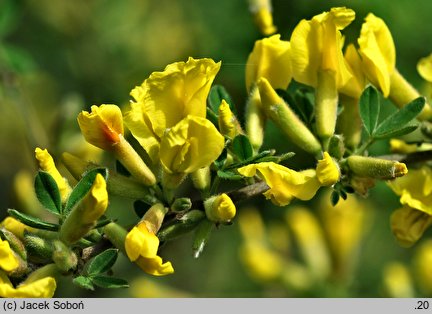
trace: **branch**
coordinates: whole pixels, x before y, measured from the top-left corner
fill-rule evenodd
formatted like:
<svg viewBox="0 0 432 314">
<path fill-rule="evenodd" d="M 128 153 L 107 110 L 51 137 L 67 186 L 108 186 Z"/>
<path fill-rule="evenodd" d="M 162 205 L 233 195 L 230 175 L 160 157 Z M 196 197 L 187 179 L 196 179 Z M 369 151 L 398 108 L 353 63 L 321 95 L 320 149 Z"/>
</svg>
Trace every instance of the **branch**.
<svg viewBox="0 0 432 314">
<path fill-rule="evenodd" d="M 239 202 L 243 200 L 248 199 L 255 196 L 263 193 L 269 189 L 269 186 L 263 181 L 261 181 L 250 185 L 227 193 L 230 197 L 234 203 Z"/>
</svg>

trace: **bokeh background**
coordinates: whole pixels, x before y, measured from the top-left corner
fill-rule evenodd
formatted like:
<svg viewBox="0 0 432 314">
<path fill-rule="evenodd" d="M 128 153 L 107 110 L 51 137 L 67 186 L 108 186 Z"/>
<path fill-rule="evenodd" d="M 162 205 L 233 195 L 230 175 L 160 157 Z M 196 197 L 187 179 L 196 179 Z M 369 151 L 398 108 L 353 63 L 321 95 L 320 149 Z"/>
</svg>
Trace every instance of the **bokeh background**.
<svg viewBox="0 0 432 314">
<path fill-rule="evenodd" d="M 62 151 L 79 151 L 82 144 L 76 119 L 77 112 L 96 104 L 126 104 L 130 99 L 129 92 L 152 72 L 163 70 L 167 64 L 193 57 L 208 57 L 223 63 L 215 83 L 225 86 L 241 113 L 247 96 L 244 81 L 245 62 L 256 40 L 262 37 L 253 22 L 246 0 L 195 0 L 183 1 L 161 0 L 132 0 L 120 1 L 98 0 L 0 0 L 0 208 L 4 217 L 6 209 L 24 206 L 21 194 L 31 198 L 32 188 L 18 182 L 16 174 L 35 173 L 34 150 L 36 146 L 45 148 L 58 157 Z M 398 199 L 385 184 L 379 183 L 370 193 L 367 201 L 360 199 L 359 204 L 344 204 L 349 208 L 361 208 L 363 218 L 349 263 L 353 265 L 341 275 L 335 270 L 328 275 L 319 257 L 307 257 L 307 249 L 327 255 L 334 268 L 334 253 L 325 238 L 325 222 L 319 211 L 330 203 L 325 191 L 313 202 L 296 202 L 288 208 L 275 208 L 259 197 L 241 204 L 238 211 L 260 216 L 265 227 L 263 234 L 266 249 L 258 256 L 253 256 L 244 248 L 260 230 L 259 219 L 240 230 L 241 216 L 230 226 L 223 226 L 214 232 L 208 245 L 199 259 L 193 259 L 190 235 L 162 247 L 162 255 L 172 262 L 176 271 L 174 275 L 158 278 L 145 275 L 123 257 L 119 258 L 114 270 L 117 276 L 129 279 L 131 289 L 87 291 L 73 287 L 69 277 L 61 280 L 56 296 L 149 297 L 346 297 L 431 296 L 427 278 L 418 275 L 416 259 L 428 237 L 409 250 L 399 247 L 392 235 L 389 223 L 390 212 L 399 207 Z M 289 40 L 291 31 L 302 18 L 309 18 L 334 6 L 348 6 L 356 11 L 357 19 L 345 32 L 347 42 L 355 41 L 364 17 L 371 12 L 385 20 L 394 37 L 397 53 L 397 67 L 412 83 L 420 88 L 422 81 L 416 70 L 416 61 L 432 52 L 432 28 L 430 24 L 431 0 L 366 0 L 360 1 L 278 0 L 273 2 L 275 23 L 283 39 Z M 315 217 L 322 239 L 313 243 L 312 230 L 303 242 L 295 230 L 296 221 L 285 218 L 297 206 L 305 206 L 304 211 Z M 312 161 L 289 145 L 270 124 L 266 138 L 266 147 L 276 147 L 279 152 L 295 151 L 297 155 L 286 164 L 300 168 L 306 167 Z M 113 198 L 109 207 L 115 217 L 126 223 L 134 221 L 132 203 L 127 199 Z M 386 153 L 388 142 L 372 146 L 372 154 Z M 101 157 L 109 164 L 109 158 Z"/>
</svg>

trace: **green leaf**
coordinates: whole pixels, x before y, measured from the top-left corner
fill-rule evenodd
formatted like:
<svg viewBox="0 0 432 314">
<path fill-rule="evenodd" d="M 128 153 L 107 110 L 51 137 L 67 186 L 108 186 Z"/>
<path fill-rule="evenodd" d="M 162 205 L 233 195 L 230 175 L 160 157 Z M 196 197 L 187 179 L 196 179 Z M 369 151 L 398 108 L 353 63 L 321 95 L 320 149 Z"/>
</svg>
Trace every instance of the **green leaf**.
<svg viewBox="0 0 432 314">
<path fill-rule="evenodd" d="M 215 166 L 219 169 L 223 169 L 228 155 L 227 149 L 225 147 L 222 152 L 218 158 L 214 162 Z"/>
<path fill-rule="evenodd" d="M 211 110 L 211 109 L 207 107 L 206 110 L 206 114 L 207 112 L 206 118 L 212 122 L 217 128 L 218 126 L 218 115 Z"/>
<path fill-rule="evenodd" d="M 94 229 L 96 229 L 101 228 L 107 225 L 112 222 L 114 221 L 111 219 L 101 219 L 103 220 L 99 220 L 93 228 Z"/>
<path fill-rule="evenodd" d="M 117 258 L 118 254 L 118 250 L 116 249 L 108 249 L 94 257 L 88 264 L 87 271 L 88 275 L 91 276 L 106 272 L 111 269 L 111 268 L 114 264 Z"/>
<path fill-rule="evenodd" d="M 418 125 L 409 125 L 399 129 L 391 131 L 387 133 L 378 134 L 374 135 L 374 138 L 377 139 L 385 139 L 397 137 L 408 134 L 412 132 L 418 128 Z"/>
<path fill-rule="evenodd" d="M 376 129 L 373 135 L 374 138 L 383 138 L 383 136 L 388 137 L 388 134 L 393 134 L 405 128 L 407 124 L 413 120 L 422 110 L 425 105 L 425 97 L 419 97 L 414 100 L 386 118 Z M 402 134 L 407 134 L 407 129 Z M 396 136 L 395 134 L 391 136 Z"/>
<path fill-rule="evenodd" d="M 331 198 L 331 203 L 334 207 L 337 204 L 340 198 L 339 192 L 337 191 L 332 191 L 330 198 Z"/>
<path fill-rule="evenodd" d="M 65 213 L 66 215 L 71 211 L 73 207 L 83 199 L 90 190 L 98 173 L 102 174 L 107 181 L 108 171 L 106 168 L 96 168 L 88 171 L 82 178 L 75 187 L 71 193 L 66 204 L 65 209 Z"/>
<path fill-rule="evenodd" d="M 72 282 L 76 285 L 82 288 L 90 290 L 94 290 L 94 286 L 92 282 L 92 279 L 84 276 L 77 276 L 79 277 L 75 277 Z"/>
<path fill-rule="evenodd" d="M 118 278 L 108 276 L 98 275 L 93 277 L 92 278 L 92 283 L 97 286 L 103 288 L 128 288 L 129 286 L 128 282 L 125 280 Z"/>
<path fill-rule="evenodd" d="M 207 243 L 209 239 L 214 226 L 214 223 L 208 220 L 208 219 L 204 219 L 206 220 L 201 221 L 197 228 L 195 232 L 192 248 L 194 257 L 197 258 L 200 256 L 203 251 L 205 246 Z"/>
<path fill-rule="evenodd" d="M 51 212 L 58 215 L 61 214 L 62 208 L 61 198 L 59 189 L 53 177 L 48 173 L 43 171 L 39 171 L 35 179 L 34 188 L 35 186 L 35 192 L 38 199 L 43 206 Z"/>
<path fill-rule="evenodd" d="M 226 171 L 218 170 L 216 175 L 222 179 L 229 180 L 239 180 L 243 179 L 243 176 L 239 175 L 239 174 L 232 171 Z"/>
<path fill-rule="evenodd" d="M 17 12 L 18 14 L 17 3 L 13 0 L 4 0 L 0 2 L 0 37 L 3 37 L 8 34 L 15 28 L 18 23 Z"/>
<path fill-rule="evenodd" d="M 8 209 L 8 214 L 14 218 L 15 218 L 20 221 L 27 226 L 39 229 L 53 231 L 58 231 L 59 229 L 59 225 L 43 221 L 40 219 L 20 212 L 14 209 Z"/>
<path fill-rule="evenodd" d="M 231 147 L 234 154 L 241 160 L 247 160 L 247 159 L 252 157 L 253 155 L 253 148 L 247 136 L 242 134 L 238 134 L 233 140 L 232 145 Z"/>
<path fill-rule="evenodd" d="M 373 134 L 377 126 L 379 116 L 380 108 L 380 103 L 379 94 L 377 90 L 372 86 L 368 86 L 363 92 L 360 98 L 359 102 L 360 112 L 360 116 L 364 126 L 369 135 Z"/>
<path fill-rule="evenodd" d="M 219 107 L 223 99 L 224 100 L 229 104 L 229 105 L 232 112 L 236 115 L 237 112 L 235 107 L 230 96 L 224 87 L 220 85 L 213 85 L 211 89 L 210 90 L 208 100 L 208 104 L 211 110 L 212 110 L 217 116 Z"/>
</svg>

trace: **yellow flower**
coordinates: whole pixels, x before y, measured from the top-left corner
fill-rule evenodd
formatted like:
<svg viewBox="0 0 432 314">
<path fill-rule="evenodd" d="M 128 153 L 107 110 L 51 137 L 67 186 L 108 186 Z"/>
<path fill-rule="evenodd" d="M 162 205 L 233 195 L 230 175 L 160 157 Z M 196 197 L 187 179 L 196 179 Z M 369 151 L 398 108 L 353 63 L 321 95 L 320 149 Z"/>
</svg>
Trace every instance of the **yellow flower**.
<svg viewBox="0 0 432 314">
<path fill-rule="evenodd" d="M 78 115 L 78 123 L 86 141 L 95 146 L 105 150 L 111 150 L 114 146 L 120 142 L 120 138 L 124 133 L 122 115 L 120 108 L 115 105 L 103 105 L 99 106 L 91 106 L 91 112 L 83 111 Z"/>
<path fill-rule="evenodd" d="M 399 244 L 404 247 L 410 247 L 419 240 L 425 231 L 432 223 L 432 216 L 421 211 L 407 206 L 402 207 L 402 208 L 395 210 L 391 216 L 391 228 L 394 235 Z"/>
<path fill-rule="evenodd" d="M 157 255 L 159 244 L 159 240 L 155 234 L 149 230 L 145 221 L 142 221 L 127 234 L 125 244 L 126 253 L 131 261 L 136 263 L 143 271 L 152 275 L 159 276 L 170 274 L 174 272 L 174 270 L 170 262 L 163 263 L 161 257 Z"/>
<path fill-rule="evenodd" d="M 389 297 L 398 298 L 410 298 L 414 297 L 414 292 L 412 280 L 410 273 L 406 266 L 401 263 L 397 262 L 393 262 L 385 267 L 383 276 L 383 280 L 384 288 Z"/>
<path fill-rule="evenodd" d="M 310 200 L 316 193 L 320 186 L 320 184 L 316 177 L 315 170 L 311 169 L 299 172 L 293 170 L 272 162 L 263 162 L 256 164 L 251 164 L 238 169 L 238 172 L 242 175 L 248 177 L 254 177 L 257 173 L 266 182 L 270 189 L 263 194 L 266 198 L 271 200 L 276 206 L 284 206 L 289 204 L 294 198 L 298 198 L 302 200 Z"/>
<path fill-rule="evenodd" d="M 9 242 L 0 239 L 0 268 L 7 272 L 11 272 L 19 267 L 19 262 L 13 251 L 10 246 Z"/>
<path fill-rule="evenodd" d="M 48 172 L 52 176 L 56 183 L 59 189 L 62 200 L 62 203 L 66 201 L 69 195 L 72 190 L 66 179 L 61 175 L 56 166 L 52 157 L 48 152 L 46 148 L 43 150 L 39 148 L 35 148 L 35 155 L 39 165 L 39 168 L 43 171 Z"/>
<path fill-rule="evenodd" d="M 318 161 L 316 171 L 316 175 L 319 182 L 324 186 L 330 186 L 334 184 L 339 181 L 340 176 L 340 172 L 338 164 L 333 159 L 327 152 L 323 152 L 323 159 Z"/>
<path fill-rule="evenodd" d="M 236 213 L 236 209 L 235 205 L 231 199 L 227 194 L 224 193 L 210 198 L 205 201 L 204 204 L 205 209 L 208 219 L 217 222 L 227 222 L 231 221 L 234 217 Z"/>
<path fill-rule="evenodd" d="M 106 187 L 106 182 L 104 178 L 101 174 L 97 174 L 90 190 L 77 207 L 74 208 L 67 217 L 61 227 L 59 236 L 61 240 L 67 243 L 74 243 L 87 234 L 95 225 L 97 221 L 105 212 L 108 205 L 108 193 Z"/>
<path fill-rule="evenodd" d="M 380 88 L 384 96 L 387 97 L 390 92 L 390 76 L 395 71 L 396 59 L 395 47 L 392 36 L 387 26 L 384 21 L 370 12 L 365 19 L 365 23 L 363 23 L 358 41 L 359 45 L 359 52 L 362 58 L 364 66 L 364 70 L 368 79 L 376 86 Z"/>
<path fill-rule="evenodd" d="M 206 100 L 212 83 L 216 75 L 220 68 L 221 63 L 216 63 L 210 59 L 197 59 L 189 58 L 187 62 L 178 62 L 168 65 L 163 72 L 154 72 L 139 86 L 132 90 L 131 94 L 135 101 L 131 103 L 131 109 L 125 113 L 125 123 L 132 133 L 149 155 L 154 162 L 158 162 L 158 157 L 159 143 L 166 130 L 173 127 L 179 122 L 189 115 L 191 115 L 203 118 L 206 116 Z"/>
<path fill-rule="evenodd" d="M 425 241 L 422 241 L 416 249 L 414 257 L 414 270 L 416 277 L 416 283 L 418 283 L 424 295 L 431 295 L 432 291 L 432 272 L 430 272 L 430 266 L 432 263 L 432 240 L 429 239 Z"/>
<path fill-rule="evenodd" d="M 395 193 L 400 196 L 400 203 L 423 212 L 429 215 L 432 215 L 432 171 L 428 166 L 424 166 L 419 169 L 412 169 L 406 176 L 388 182 L 388 184 Z"/>
<path fill-rule="evenodd" d="M 420 59 L 417 65 L 417 69 L 422 78 L 431 83 L 432 83 L 432 54 L 431 54 L 428 56 Z"/>
<path fill-rule="evenodd" d="M 160 159 L 165 169 L 168 173 L 191 173 L 201 168 L 209 165 L 218 158 L 224 147 L 224 138 L 209 120 L 200 117 L 189 115 L 178 123 L 168 131 L 162 139 L 160 146 Z"/>
<path fill-rule="evenodd" d="M 251 241 L 243 245 L 240 249 L 240 256 L 243 262 L 252 276 L 259 280 L 271 280 L 277 278 L 281 273 L 283 269 L 283 259 L 278 254 L 262 244 L 262 243 Z"/>
<path fill-rule="evenodd" d="M 292 78 L 291 55 L 290 57 L 291 47 L 289 41 L 280 40 L 280 35 L 278 34 L 270 37 L 255 41 L 255 43 L 252 51 L 249 55 L 247 60 L 245 77 L 247 90 L 249 91 L 253 85 L 259 78 L 263 77 L 267 79 L 273 88 L 279 88 L 286 89 Z"/>
<path fill-rule="evenodd" d="M 339 89 L 339 92 L 346 95 L 359 100 L 361 94 L 366 86 L 366 79 L 365 75 L 363 71 L 362 61 L 358 52 L 353 43 L 347 46 L 344 56 L 347 63 L 347 66 L 352 74 L 352 78 L 348 80 L 346 84 Z"/>
<path fill-rule="evenodd" d="M 56 289 L 56 280 L 52 277 L 47 277 L 33 281 L 25 281 L 19 285 L 15 289 L 7 276 L 4 272 L 0 271 L 0 296 L 6 298 L 52 298 Z"/>
<path fill-rule="evenodd" d="M 315 87 L 318 85 L 318 73 L 321 71 L 329 71 L 334 73 L 337 86 L 343 87 L 352 76 L 347 65 L 342 53 L 343 38 L 340 31 L 350 24 L 355 19 L 355 12 L 349 8 L 339 7 L 315 16 L 310 20 L 302 20 L 295 28 L 290 39 L 291 45 L 293 73 L 295 81 Z"/>
</svg>

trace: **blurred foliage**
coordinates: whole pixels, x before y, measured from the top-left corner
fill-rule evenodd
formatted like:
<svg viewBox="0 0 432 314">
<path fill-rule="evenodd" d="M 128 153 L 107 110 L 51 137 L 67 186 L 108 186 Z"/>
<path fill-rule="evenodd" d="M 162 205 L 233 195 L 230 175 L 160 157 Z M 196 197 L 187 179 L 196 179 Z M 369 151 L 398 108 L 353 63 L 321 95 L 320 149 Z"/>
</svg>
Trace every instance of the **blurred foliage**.
<svg viewBox="0 0 432 314">
<path fill-rule="evenodd" d="M 121 105 L 130 101 L 124 97 L 153 71 L 160 71 L 169 63 L 193 57 L 207 57 L 223 61 L 216 83 L 226 87 L 238 109 L 242 113 L 246 93 L 244 78 L 245 61 L 256 39 L 261 37 L 252 20 L 245 0 L 202 1 L 136 0 L 119 1 L 97 0 L 0 0 L 0 155 L 0 204 L 3 209 L 19 206 L 12 192 L 14 177 L 21 168 L 35 173 L 33 154 L 35 146 L 46 147 L 55 155 L 63 151 L 79 151 L 80 143 L 76 119 L 77 113 L 93 104 L 110 103 Z M 161 278 L 149 278 L 133 267 L 121 256 L 113 271 L 127 267 L 131 288 L 122 290 L 89 292 L 75 288 L 65 282 L 60 282 L 57 296 L 73 297 L 88 296 L 181 297 L 185 296 L 208 297 L 245 297 L 334 296 L 363 297 L 390 296 L 382 276 L 392 272 L 385 269 L 390 262 L 397 261 L 413 271 L 412 257 L 417 248 L 410 250 L 400 248 L 393 238 L 389 224 L 390 212 L 399 206 L 397 199 L 384 184 L 379 184 L 370 193 L 369 211 L 373 214 L 367 223 L 350 285 L 341 288 L 330 281 L 307 293 L 298 293 L 277 282 L 254 280 L 239 257 L 239 249 L 243 242 L 238 226 L 224 226 L 212 234 L 212 241 L 200 259 L 192 258 L 189 236 L 173 244 L 168 243 L 162 252 L 175 265 L 176 274 Z M 346 30 L 347 41 L 355 40 L 364 17 L 369 11 L 384 19 L 392 32 L 396 46 L 398 69 L 416 86 L 421 82 L 415 68 L 417 61 L 432 52 L 431 29 L 427 24 L 432 7 L 430 0 L 366 1 L 331 0 L 327 1 L 273 0 L 275 24 L 284 39 L 288 39 L 293 28 L 303 18 L 308 18 L 333 6 L 348 6 L 356 11 L 356 21 Z M 266 224 L 281 223 L 291 206 L 286 211 L 271 205 L 260 196 L 242 205 L 257 207 Z M 288 162 L 305 168 L 311 161 L 293 147 L 288 147 L 270 122 L 265 146 L 299 153 Z M 132 204 L 124 199 L 111 199 L 110 210 L 121 220 L 127 222 L 133 213 Z M 420 283 L 417 296 L 430 296 L 425 283 Z M 306 204 L 313 212 L 322 206 L 317 200 Z M 378 153 L 384 149 L 376 144 L 372 151 Z M 285 259 L 293 258 L 300 262 L 302 257 L 285 255 Z"/>
</svg>

